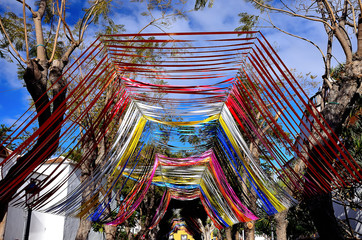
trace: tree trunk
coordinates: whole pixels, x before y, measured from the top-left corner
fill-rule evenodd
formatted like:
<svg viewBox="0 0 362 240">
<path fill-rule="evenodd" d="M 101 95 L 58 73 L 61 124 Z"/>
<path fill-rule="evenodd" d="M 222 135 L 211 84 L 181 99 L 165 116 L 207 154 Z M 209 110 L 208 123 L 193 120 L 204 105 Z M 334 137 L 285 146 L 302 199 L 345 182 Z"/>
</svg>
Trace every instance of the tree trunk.
<svg viewBox="0 0 362 240">
<path fill-rule="evenodd" d="M 42 19 L 44 15 L 46 8 L 46 2 L 45 0 L 41 0 L 39 4 L 39 10 L 33 16 L 33 20 L 35 28 L 36 41 L 37 45 L 36 47 L 37 53 L 37 58 L 41 61 L 47 62 L 46 56 L 46 53 L 44 39 L 42 27 Z"/>
<path fill-rule="evenodd" d="M 95 146 L 96 142 L 94 134 L 94 131 L 87 131 L 87 132 L 83 140 L 83 147 L 84 151 L 87 155 L 82 155 L 82 160 L 84 161 L 81 165 L 81 175 L 80 179 L 82 183 L 92 177 L 95 168 L 95 164 L 98 156 L 98 148 L 99 147 Z M 94 209 L 91 208 L 87 211 L 82 213 L 80 217 L 80 222 L 76 237 L 76 240 L 87 240 L 89 232 L 91 228 L 91 222 L 87 220 L 84 216 L 88 216 L 88 214 Z M 94 201 L 98 201 L 98 198 L 93 196 L 93 191 L 95 188 L 95 184 L 90 184 L 82 193 L 82 205 L 86 205 L 83 207 L 87 207 L 88 204 L 93 205 Z"/>
<path fill-rule="evenodd" d="M 7 211 L 8 204 L 12 200 L 14 195 L 23 184 L 27 174 L 23 174 L 27 171 L 31 172 L 54 153 L 58 147 L 61 125 L 66 109 L 66 103 L 65 103 L 67 88 L 67 80 L 60 77 L 65 66 L 68 62 L 70 55 L 80 43 L 72 43 L 63 56 L 61 60 L 53 61 L 48 73 L 49 62 L 46 59 L 42 26 L 42 19 L 44 15 L 46 7 L 46 0 L 41 0 L 39 4 L 39 9 L 33 17 L 35 28 L 35 33 L 37 41 L 37 59 L 32 59 L 28 60 L 26 69 L 23 78 L 28 91 L 33 99 L 38 117 L 39 134 L 37 141 L 27 153 L 18 158 L 16 163 L 10 169 L 8 173 L 0 182 L 0 221 L 2 221 Z M 48 85 L 48 79 L 53 85 L 52 91 L 53 97 L 57 96 L 51 105 L 47 91 Z M 46 122 L 53 116 L 55 116 L 51 124 Z"/>
<path fill-rule="evenodd" d="M 358 25 L 357 42 L 357 56 L 360 58 L 362 58 L 362 15 L 360 14 L 358 21 Z"/>
<path fill-rule="evenodd" d="M 288 219 L 287 221 L 288 210 L 284 210 L 286 211 L 280 212 L 274 215 L 274 218 L 276 222 L 276 227 L 275 225 L 277 240 L 287 240 L 287 233 Z"/>
<path fill-rule="evenodd" d="M 89 233 L 91 228 L 91 222 L 85 219 L 81 218 L 80 221 L 80 222 L 75 239 L 76 240 L 87 240 L 88 238 Z"/>
<path fill-rule="evenodd" d="M 26 171 L 31 172 L 40 164 L 54 153 L 58 147 L 61 124 L 66 108 L 65 102 L 66 92 L 66 79 L 60 79 L 53 89 L 53 95 L 56 96 L 58 94 L 51 107 L 47 90 L 46 77 L 44 72 L 47 72 L 46 67 L 41 65 L 35 60 L 30 60 L 24 75 L 24 82 L 35 103 L 36 110 L 39 115 L 38 117 L 39 129 L 39 136 L 34 146 L 24 155 L 18 158 L 16 163 L 10 169 L 8 173 L 0 182 L 0 219 L 3 219 L 6 212 L 8 203 L 11 201 L 14 195 L 20 187 L 24 184 L 24 180 L 28 175 L 22 174 Z M 63 68 L 60 69 L 55 67 L 49 74 L 49 79 L 58 79 L 61 75 Z M 53 114 L 59 116 L 53 121 L 50 123 L 46 122 Z M 16 184 L 13 183 L 17 180 Z"/>
<path fill-rule="evenodd" d="M 217 238 L 218 240 L 222 240 L 222 236 L 220 230 L 218 230 L 217 233 Z"/>
<path fill-rule="evenodd" d="M 315 226 L 317 229 L 321 240 L 328 240 L 332 239 L 335 240 L 344 239 L 342 232 L 335 216 L 332 202 L 331 193 L 323 194 L 317 196 L 313 199 L 306 201 Z"/>
<path fill-rule="evenodd" d="M 244 232 L 245 236 L 245 240 L 255 240 L 255 221 L 251 221 L 246 223 L 245 222 Z"/>
<path fill-rule="evenodd" d="M 236 240 L 240 240 L 240 234 L 237 230 L 234 235 L 234 239 Z"/>
<path fill-rule="evenodd" d="M 255 238 L 255 221 L 250 221 L 246 223 L 244 223 L 244 229 L 245 239 L 248 240 L 254 240 Z M 249 193 L 250 209 L 253 213 L 257 212 L 257 205 L 256 203 L 257 199 L 257 195 L 253 188 Z M 257 161 L 256 162 L 259 166 L 260 164 L 259 158 L 260 154 L 255 144 L 251 143 L 249 147 L 250 150 L 252 154 Z M 245 178 L 244 182 L 246 182 L 246 178 L 247 174 L 244 174 L 243 178 Z"/>
<path fill-rule="evenodd" d="M 326 193 L 326 189 L 319 189 L 319 182 L 313 178 L 311 167 L 318 169 L 319 174 L 325 179 L 327 184 L 331 185 L 327 179 L 335 179 L 334 175 L 328 171 L 328 167 L 323 162 L 321 157 L 316 151 L 322 152 L 325 156 L 325 159 L 331 159 L 327 156 L 331 151 L 318 134 L 319 131 L 332 147 L 332 141 L 322 129 L 317 125 L 315 130 L 311 133 L 318 138 L 315 140 L 310 139 L 311 146 L 308 152 L 310 156 L 314 157 L 314 161 L 309 157 L 307 158 L 309 163 L 305 176 L 310 182 L 310 186 L 306 185 L 305 189 L 313 192 L 317 191 L 319 195 L 317 195 L 307 201 L 313 220 L 321 239 L 344 239 L 340 229 L 335 218 L 330 194 Z M 344 73 L 341 74 L 340 80 L 333 83 L 325 100 L 325 107 L 321 112 L 322 116 L 337 136 L 340 136 L 343 125 L 348 118 L 352 110 L 361 98 L 362 88 L 361 84 L 362 70 L 362 62 L 357 57 L 350 63 L 345 65 Z M 327 170 L 324 174 L 319 169 L 316 164 Z M 317 145 L 317 140 L 321 143 L 325 149 Z M 339 138 L 334 138 L 335 142 L 339 142 Z M 306 195 L 305 197 L 307 200 L 310 196 Z"/>
<path fill-rule="evenodd" d="M 229 227 L 225 229 L 226 239 L 228 240 L 232 240 L 232 234 L 231 227 Z"/>
<path fill-rule="evenodd" d="M 104 225 L 105 232 L 106 236 L 106 240 L 114 240 L 116 239 L 117 227 L 118 226 Z"/>
<path fill-rule="evenodd" d="M 147 240 L 148 239 L 147 237 L 150 231 L 149 229 L 148 229 L 150 225 L 153 218 L 153 215 L 156 210 L 155 202 L 156 194 L 155 192 L 156 188 L 153 184 L 149 188 L 148 192 L 145 196 L 139 208 L 140 213 L 140 217 L 139 222 L 140 220 L 141 229 L 139 233 L 137 234 L 136 238 L 137 238 L 141 239 L 145 235 Z"/>
<path fill-rule="evenodd" d="M 0 240 L 4 240 L 5 231 L 7 216 L 7 215 L 6 213 L 3 219 L 0 223 Z"/>
</svg>

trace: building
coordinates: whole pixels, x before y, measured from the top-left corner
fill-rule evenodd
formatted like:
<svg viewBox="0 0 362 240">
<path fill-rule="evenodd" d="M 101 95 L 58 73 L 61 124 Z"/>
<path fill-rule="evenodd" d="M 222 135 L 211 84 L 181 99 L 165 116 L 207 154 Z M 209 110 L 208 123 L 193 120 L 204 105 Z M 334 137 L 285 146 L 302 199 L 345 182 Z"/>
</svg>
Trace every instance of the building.
<svg viewBox="0 0 362 240">
<path fill-rule="evenodd" d="M 38 211 L 32 211 L 31 213 L 29 235 L 29 240 L 65 240 L 74 239 L 79 225 L 79 219 L 74 217 L 50 214 L 48 213 L 42 212 L 42 210 L 55 203 L 64 197 L 78 185 L 80 184 L 80 170 L 76 170 L 75 174 L 71 174 L 69 178 L 58 192 L 54 196 L 48 204 Z M 4 222 L 0 224 L 0 240 L 22 240 L 24 237 L 26 226 L 28 211 L 29 210 L 18 207 L 10 206 L 8 210 L 7 216 Z M 75 166 L 74 162 L 63 157 L 50 159 L 35 171 L 34 178 L 41 180 L 52 174 L 60 173 L 57 179 L 46 188 L 39 193 L 40 195 L 55 185 L 65 177 L 69 175 L 70 172 L 74 170 Z M 0 162 L 12 153 L 10 150 L 0 146 Z M 104 238 L 103 234 L 91 231 L 88 240 L 99 240 Z M 7 166 L 0 168 L 1 178 L 6 175 L 7 171 L 11 167 Z"/>
<path fill-rule="evenodd" d="M 194 238 L 183 228 L 181 228 L 176 231 L 177 232 L 172 232 L 169 239 L 178 240 L 194 240 Z"/>
<path fill-rule="evenodd" d="M 79 171 L 75 174 L 71 175 L 71 178 L 66 181 L 61 190 L 52 200 L 39 211 L 32 211 L 31 216 L 29 236 L 29 240 L 46 240 L 50 239 L 55 240 L 74 239 L 80 221 L 76 218 L 65 216 L 55 215 L 42 212 L 42 210 L 53 204 L 64 197 L 80 183 L 79 176 Z M 5 232 L 3 238 L 5 240 L 20 240 L 24 238 L 28 210 L 19 207 L 9 206 L 5 224 Z M 68 176 L 69 172 L 73 171 L 75 164 L 71 161 L 60 157 L 56 158 L 50 159 L 38 169 L 36 171 L 33 175 L 35 178 L 41 181 L 53 172 L 60 173 L 57 181 L 62 179 L 67 176 Z M 53 182 L 39 194 L 41 194 L 54 186 L 57 182 Z"/>
</svg>

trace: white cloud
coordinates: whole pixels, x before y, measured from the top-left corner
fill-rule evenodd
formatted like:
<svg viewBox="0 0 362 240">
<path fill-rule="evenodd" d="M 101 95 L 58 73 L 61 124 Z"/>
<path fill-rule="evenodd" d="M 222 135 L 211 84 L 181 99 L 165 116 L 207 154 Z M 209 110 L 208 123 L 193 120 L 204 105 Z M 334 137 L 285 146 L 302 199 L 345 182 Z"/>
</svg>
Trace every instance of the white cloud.
<svg viewBox="0 0 362 240">
<path fill-rule="evenodd" d="M 4 117 L 6 118 L 1 119 L 1 123 L 5 124 L 7 126 L 11 126 L 19 119 L 8 117 Z"/>
<path fill-rule="evenodd" d="M 209 31 L 233 31 L 239 24 L 238 13 L 242 12 L 257 13 L 257 11 L 244 1 L 232 0 L 225 1 L 217 0 L 212 8 L 205 7 L 203 10 L 189 12 L 187 20 L 179 19 L 168 28 L 164 30 L 170 32 Z M 278 46 L 278 53 L 289 68 L 295 68 L 298 72 L 302 72 L 306 73 L 311 72 L 315 75 L 321 76 L 324 71 L 322 57 L 317 48 L 302 40 L 291 37 L 275 29 L 268 29 L 262 28 L 261 31 L 272 45 Z M 273 20 L 277 26 L 301 35 L 310 39 L 320 46 L 324 50 L 326 42 L 323 26 L 319 23 L 292 18 L 283 14 L 274 14 Z M 121 12 L 116 14 L 117 23 L 125 25 L 128 33 L 136 33 L 151 20 L 147 17 L 143 17 L 139 14 L 146 10 L 144 5 L 139 3 L 129 3 L 126 8 L 131 10 L 128 12 Z M 195 1 L 188 1 L 184 9 L 192 9 Z M 154 27 L 150 27 L 144 32 L 159 32 L 160 30 Z M 337 50 L 335 55 L 340 56 L 340 51 Z M 259 25 L 265 25 L 264 22 Z"/>
<path fill-rule="evenodd" d="M 3 86 L 5 83 L 8 87 L 9 88 L 18 88 L 22 86 L 22 82 L 18 79 L 17 72 L 17 67 L 15 63 L 11 63 L 7 61 L 4 59 L 0 59 L 0 70 L 2 74 L 0 77 L 0 82 Z"/>
<path fill-rule="evenodd" d="M 16 2 L 18 1 L 8 0 L 1 0 L 0 3 L 0 13 L 6 11 L 11 11 L 15 13 L 16 14 L 22 14 L 22 3 Z M 35 7 L 34 5 L 35 1 L 36 0 L 27 0 L 26 3 L 33 8 Z"/>
<path fill-rule="evenodd" d="M 192 11 L 187 14 L 188 18 L 186 19 L 181 18 L 164 30 L 168 32 L 185 32 L 208 31 L 233 31 L 239 24 L 238 13 L 242 12 L 257 13 L 257 11 L 244 1 L 234 0 L 222 1 L 224 0 L 215 0 L 213 8 L 206 7 L 198 11 Z M 278 53 L 282 59 L 289 68 L 295 68 L 297 72 L 311 73 L 320 77 L 324 71 L 322 58 L 318 50 L 309 43 L 286 35 L 274 29 L 266 28 L 261 28 L 260 30 L 271 44 L 277 46 Z M 273 20 L 277 26 L 310 39 L 321 47 L 325 51 L 326 35 L 321 24 L 290 17 L 283 14 L 272 14 Z M 118 24 L 124 24 L 128 33 L 136 33 L 150 22 L 151 18 L 146 16 L 141 16 L 141 13 L 147 11 L 146 2 L 141 3 L 137 2 L 127 2 L 112 9 L 115 13 L 112 19 Z M 15 64 L 9 63 L 0 58 L 0 71 L 4 74 L 0 76 L 0 85 L 10 88 L 14 88 L 21 87 L 22 83 L 17 77 Z M 0 0 L 0 10 L 13 9 L 21 9 L 16 1 L 10 0 Z M 92 24 L 88 29 L 86 34 L 85 45 L 91 42 L 95 39 L 95 34 L 100 27 Z M 341 62 L 344 62 L 343 54 L 340 48 L 336 47 L 334 52 Z M 184 7 L 185 12 L 194 8 L 194 1 L 187 1 Z M 160 29 L 151 26 L 143 31 L 146 32 L 160 32 Z M 83 16 L 69 7 L 71 16 Z M 22 92 L 24 106 L 27 101 L 28 95 L 24 94 L 26 91 L 25 88 Z M 161 13 L 153 10 L 153 16 L 157 18 Z M 266 25 L 262 23 L 259 25 Z"/>
</svg>

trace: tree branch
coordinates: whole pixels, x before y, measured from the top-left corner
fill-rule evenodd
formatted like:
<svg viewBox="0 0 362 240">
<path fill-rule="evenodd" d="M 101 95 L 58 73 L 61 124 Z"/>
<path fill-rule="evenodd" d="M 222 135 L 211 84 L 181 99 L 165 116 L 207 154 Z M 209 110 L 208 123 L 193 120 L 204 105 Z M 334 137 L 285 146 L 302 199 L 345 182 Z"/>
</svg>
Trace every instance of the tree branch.
<svg viewBox="0 0 362 240">
<path fill-rule="evenodd" d="M 313 21 L 320 22 L 321 22 L 328 25 L 332 30 L 333 28 L 329 23 L 324 20 L 316 18 L 309 17 L 302 15 L 294 13 L 293 12 L 282 9 L 275 8 L 261 3 L 257 0 L 250 0 L 261 7 L 274 11 L 282 12 L 292 16 L 294 17 L 298 17 Z"/>
<path fill-rule="evenodd" d="M 28 8 L 34 16 L 35 13 L 36 14 L 28 4 L 24 3 L 26 8 Z M 21 0 L 15 0 L 18 1 L 20 3 L 26 2 Z"/>
<path fill-rule="evenodd" d="M 353 21 L 353 26 L 352 26 L 354 29 L 355 33 L 357 33 L 357 27 L 356 20 L 355 11 L 354 7 L 350 1 L 351 0 L 346 0 L 351 7 L 352 11 Z M 346 23 L 349 25 L 349 22 Z"/>
<path fill-rule="evenodd" d="M 71 45 L 64 54 L 63 53 L 62 59 L 61 59 L 65 66 L 69 61 L 69 58 L 70 56 L 77 47 L 79 46 L 80 42 L 73 42 Z"/>
<path fill-rule="evenodd" d="M 352 49 L 351 45 L 350 40 L 347 33 L 344 28 L 345 27 L 340 26 L 339 27 L 335 29 L 334 34 L 339 42 L 345 54 L 346 58 L 346 64 L 350 63 L 352 60 Z"/>
<path fill-rule="evenodd" d="M 10 50 L 8 46 L 8 51 L 10 54 L 18 63 L 24 70 L 27 69 L 23 66 L 22 62 L 18 59 L 20 58 L 17 58 Z"/>
<path fill-rule="evenodd" d="M 46 2 L 45 0 L 41 0 L 39 6 L 39 8 L 37 12 L 39 13 L 41 17 L 43 16 L 46 8 Z"/>
<path fill-rule="evenodd" d="M 345 30 L 344 26 L 339 25 L 336 21 L 334 17 L 334 13 L 328 2 L 326 4 L 326 1 L 322 2 L 323 1 L 318 1 L 319 10 L 320 10 L 323 17 L 323 18 L 327 18 L 323 15 L 326 14 L 332 19 L 334 27 L 330 30 L 333 30 L 332 34 L 336 37 L 342 48 L 344 52 L 346 58 L 346 62 L 347 64 L 351 62 L 352 60 L 352 51 L 350 41 L 347 33 Z M 327 25 L 325 23 L 325 28 L 328 35 L 330 31 Z"/>
<path fill-rule="evenodd" d="M 348 1 L 346 0 L 344 1 L 344 5 L 342 10 L 342 14 L 340 20 L 341 18 L 340 22 L 341 23 L 339 24 L 344 26 L 346 23 L 347 18 L 348 14 Z"/>
<path fill-rule="evenodd" d="M 63 23 L 64 31 L 64 32 L 66 36 L 71 42 L 75 42 L 75 40 L 73 36 L 72 32 L 69 27 L 65 20 L 65 11 L 64 11 L 62 16 L 60 16 Z M 68 38 L 68 35 L 66 31 L 66 30 L 68 31 L 70 36 Z"/>
<path fill-rule="evenodd" d="M 35 15 L 33 15 L 33 20 L 35 29 L 36 43 L 37 58 L 43 63 L 41 64 L 45 64 L 47 63 L 47 59 L 45 46 L 42 25 L 42 19 L 44 15 L 47 3 L 46 0 L 41 0 L 39 4 L 39 8 Z"/>
<path fill-rule="evenodd" d="M 358 0 L 358 4 L 359 4 L 360 11 L 362 11 L 362 0 Z"/>
<path fill-rule="evenodd" d="M 87 28 L 89 24 L 86 23 L 92 18 L 91 17 L 93 13 L 93 11 L 95 7 L 99 2 L 98 0 L 91 6 L 91 8 L 85 15 L 82 20 L 82 22 L 81 26 L 79 30 L 79 42 L 81 42 L 83 38 L 84 33 Z M 93 20 L 89 21 L 91 22 Z"/>
<path fill-rule="evenodd" d="M 335 17 L 334 12 L 330 5 L 328 1 L 324 0 L 323 1 L 329 15 L 331 18 L 332 25 L 336 26 L 335 27 L 337 26 L 337 22 Z"/>
<path fill-rule="evenodd" d="M 57 41 L 59 34 L 61 21 L 61 17 L 63 13 L 65 2 L 66 1 L 62 0 L 61 2 L 61 6 L 59 11 L 59 5 L 57 0 L 57 7 L 58 17 L 59 15 L 58 23 L 56 31 L 55 40 L 54 38 L 54 43 L 53 47 L 52 54 L 48 62 L 52 62 L 55 54 L 56 49 Z"/>
<path fill-rule="evenodd" d="M 286 31 L 281 29 L 275 25 L 274 24 L 271 20 L 269 15 L 268 13 L 269 21 L 268 21 L 275 29 L 279 30 L 279 31 L 296 38 L 298 38 L 302 40 L 306 41 L 310 43 L 318 49 L 321 54 L 325 65 L 326 65 L 326 58 L 323 52 L 317 44 L 316 44 L 312 41 L 303 37 L 287 32 Z"/>
<path fill-rule="evenodd" d="M 355 234 L 354 233 L 353 227 L 352 229 L 348 216 L 348 213 L 346 204 L 343 202 L 343 206 L 344 212 L 346 219 L 347 225 L 352 236 L 353 238 Z"/>
<path fill-rule="evenodd" d="M 285 1 L 281 1 L 281 2 L 284 6 L 286 8 L 291 12 L 295 14 L 296 13 L 283 2 Z"/>
<path fill-rule="evenodd" d="M 30 58 L 29 55 L 29 47 L 28 43 L 27 28 L 26 20 L 25 5 L 25 0 L 23 0 L 23 16 L 24 32 L 25 43 L 26 53 L 26 58 L 28 62 Z"/>
<path fill-rule="evenodd" d="M 9 37 L 2 23 L 1 18 L 0 19 L 0 25 L 2 30 L 10 45 L 13 50 L 20 59 L 22 61 L 25 63 L 27 62 L 21 57 L 21 56 L 17 50 L 15 48 L 12 43 L 12 42 Z"/>
</svg>

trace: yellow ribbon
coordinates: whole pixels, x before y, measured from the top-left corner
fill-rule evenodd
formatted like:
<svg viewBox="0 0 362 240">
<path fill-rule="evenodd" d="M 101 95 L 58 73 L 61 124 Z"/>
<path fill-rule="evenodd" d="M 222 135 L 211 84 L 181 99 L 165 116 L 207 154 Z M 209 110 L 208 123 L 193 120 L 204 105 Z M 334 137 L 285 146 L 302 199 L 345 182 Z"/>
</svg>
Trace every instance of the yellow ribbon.
<svg viewBox="0 0 362 240">
<path fill-rule="evenodd" d="M 112 174 L 113 175 L 116 171 L 118 169 L 119 165 L 123 164 L 126 159 L 133 153 L 139 141 L 139 140 L 144 128 L 147 121 L 144 117 L 141 117 L 139 121 L 137 122 L 135 131 L 125 152 L 121 157 L 116 166 Z"/>
<path fill-rule="evenodd" d="M 165 125 L 176 126 L 190 126 L 209 122 L 213 120 L 217 120 L 219 118 L 219 114 L 218 114 L 211 116 L 203 120 L 196 121 L 178 122 L 171 122 L 159 120 L 149 116 L 145 116 L 146 119 L 155 122 L 160 123 Z"/>
<path fill-rule="evenodd" d="M 262 190 L 269 200 L 273 205 L 278 212 L 280 212 L 286 210 L 286 208 L 264 185 L 252 170 L 249 165 L 245 160 L 235 139 L 231 133 L 225 122 L 221 116 L 220 115 L 219 121 L 227 136 L 233 146 L 239 157 L 244 163 L 244 165 L 256 183 L 258 187 Z"/>
</svg>

